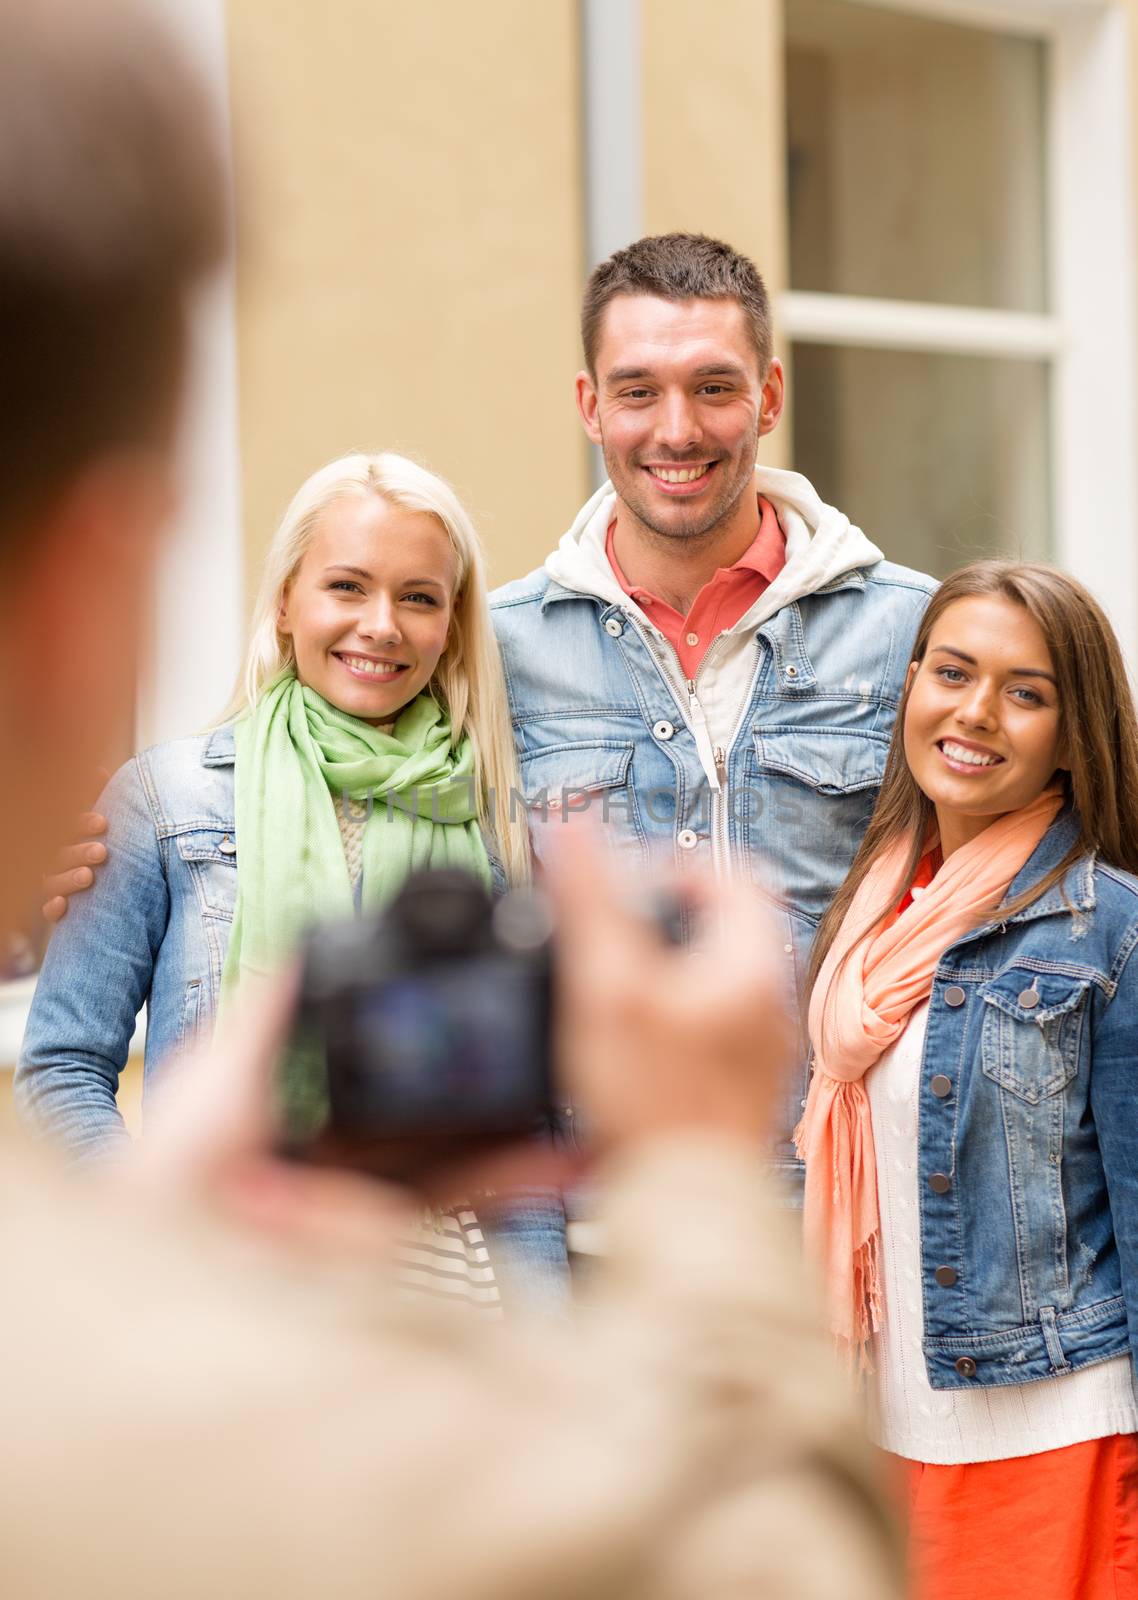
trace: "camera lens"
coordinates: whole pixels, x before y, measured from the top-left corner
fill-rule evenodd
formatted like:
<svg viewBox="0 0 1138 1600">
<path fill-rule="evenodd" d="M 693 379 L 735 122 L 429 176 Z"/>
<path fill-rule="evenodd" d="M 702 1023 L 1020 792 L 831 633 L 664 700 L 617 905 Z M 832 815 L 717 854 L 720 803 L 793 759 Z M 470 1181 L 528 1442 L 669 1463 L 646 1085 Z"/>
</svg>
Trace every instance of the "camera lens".
<svg viewBox="0 0 1138 1600">
<path fill-rule="evenodd" d="M 408 878 L 390 909 L 392 921 L 409 944 L 420 953 L 444 955 L 468 950 L 486 934 L 490 924 L 491 902 L 484 889 L 474 877 L 455 869 L 442 869 L 414 874 Z"/>
</svg>

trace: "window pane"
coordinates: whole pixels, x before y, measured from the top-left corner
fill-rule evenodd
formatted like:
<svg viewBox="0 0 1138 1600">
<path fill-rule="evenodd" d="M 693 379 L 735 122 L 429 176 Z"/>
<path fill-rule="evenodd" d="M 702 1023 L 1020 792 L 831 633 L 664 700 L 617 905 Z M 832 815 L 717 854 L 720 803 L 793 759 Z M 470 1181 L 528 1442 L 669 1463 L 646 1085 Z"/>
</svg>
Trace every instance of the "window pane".
<svg viewBox="0 0 1138 1600">
<path fill-rule="evenodd" d="M 786 0 L 791 285 L 794 289 L 1040 312 L 1047 309 L 1045 246 L 1045 140 L 1046 50 L 1044 42 L 843 0 Z"/>
<path fill-rule="evenodd" d="M 794 455 L 796 468 L 810 478 L 823 499 L 839 506 L 892 560 L 940 576 L 969 561 L 996 554 L 1046 560 L 1051 548 L 1049 433 L 1049 366 L 1044 362 L 798 344 L 793 346 Z"/>
</svg>

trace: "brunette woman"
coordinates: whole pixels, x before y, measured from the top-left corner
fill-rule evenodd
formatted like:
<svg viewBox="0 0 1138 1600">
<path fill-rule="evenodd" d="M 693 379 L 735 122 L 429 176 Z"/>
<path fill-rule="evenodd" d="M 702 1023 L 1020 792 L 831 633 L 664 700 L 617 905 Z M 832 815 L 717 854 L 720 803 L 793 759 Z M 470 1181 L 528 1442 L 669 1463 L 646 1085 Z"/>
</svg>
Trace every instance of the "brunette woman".
<svg viewBox="0 0 1138 1600">
<path fill-rule="evenodd" d="M 1044 566 L 984 561 L 953 574 L 933 597 L 915 643 L 879 800 L 849 877 L 819 928 L 809 1019 L 816 1064 L 799 1141 L 806 1164 L 806 1236 L 824 1264 L 835 1335 L 874 1375 L 877 1438 L 908 1474 L 913 1574 L 919 1600 L 978 1600 L 1021 1593 L 1038 1600 L 1109 1600 L 1138 1589 L 1138 955 L 1138 731 L 1120 648 L 1100 607 L 1077 582 Z"/>
</svg>

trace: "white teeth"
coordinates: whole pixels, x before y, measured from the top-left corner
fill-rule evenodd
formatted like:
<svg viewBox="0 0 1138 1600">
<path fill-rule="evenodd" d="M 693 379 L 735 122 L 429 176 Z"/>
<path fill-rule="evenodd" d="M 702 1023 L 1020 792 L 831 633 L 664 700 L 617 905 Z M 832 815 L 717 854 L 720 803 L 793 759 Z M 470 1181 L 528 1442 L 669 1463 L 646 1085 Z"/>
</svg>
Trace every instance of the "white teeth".
<svg viewBox="0 0 1138 1600">
<path fill-rule="evenodd" d="M 374 662 L 361 658 L 345 655 L 343 658 L 347 664 L 356 669 L 377 677 L 387 677 L 394 676 L 400 669 L 399 664 Z"/>
<path fill-rule="evenodd" d="M 709 463 L 692 468 L 683 469 L 649 468 L 653 475 L 669 483 L 677 484 L 690 482 L 704 475 L 708 468 Z"/>
<path fill-rule="evenodd" d="M 959 763 L 977 766 L 989 766 L 997 764 L 1000 758 L 996 756 L 985 755 L 980 752 L 963 747 L 949 741 L 942 741 L 942 748 L 946 756 Z"/>
</svg>

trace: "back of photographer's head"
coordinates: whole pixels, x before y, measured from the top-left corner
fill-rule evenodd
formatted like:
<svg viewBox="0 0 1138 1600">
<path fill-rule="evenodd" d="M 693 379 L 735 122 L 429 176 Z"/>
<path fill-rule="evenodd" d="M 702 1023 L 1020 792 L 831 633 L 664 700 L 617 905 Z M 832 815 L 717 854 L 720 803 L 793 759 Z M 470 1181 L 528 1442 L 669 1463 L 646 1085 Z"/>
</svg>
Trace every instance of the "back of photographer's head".
<svg viewBox="0 0 1138 1600">
<path fill-rule="evenodd" d="M 110 719 L 123 716 L 132 693 L 138 611 L 148 588 L 154 543 L 173 489 L 172 461 L 183 381 L 189 294 L 223 256 L 227 226 L 223 167 L 213 110 L 193 65 L 144 0 L 0 0 L 0 764 L 14 777 L 37 762 L 39 736 L 60 755 L 38 774 L 40 817 L 48 784 L 76 789 L 68 768 L 93 755 Z M 22 816 L 12 795 L 0 803 L 4 840 Z"/>
<path fill-rule="evenodd" d="M 225 225 L 218 153 L 209 140 L 210 117 L 200 85 L 179 51 L 142 5 L 61 0 L 0 0 L 0 346 L 4 358 L 0 396 L 0 533 L 7 553 L 21 542 L 21 525 L 82 465 L 105 450 L 168 442 L 181 378 L 186 290 L 221 254 Z"/>
</svg>

